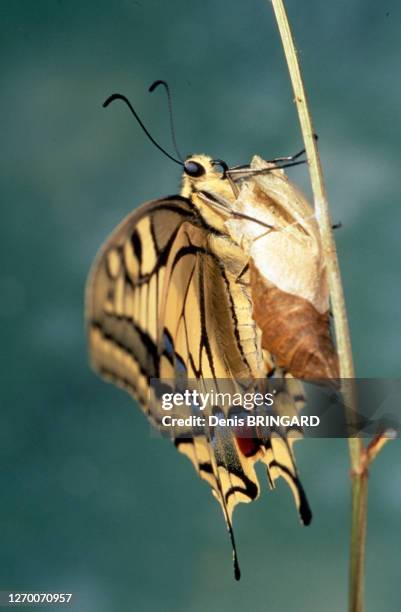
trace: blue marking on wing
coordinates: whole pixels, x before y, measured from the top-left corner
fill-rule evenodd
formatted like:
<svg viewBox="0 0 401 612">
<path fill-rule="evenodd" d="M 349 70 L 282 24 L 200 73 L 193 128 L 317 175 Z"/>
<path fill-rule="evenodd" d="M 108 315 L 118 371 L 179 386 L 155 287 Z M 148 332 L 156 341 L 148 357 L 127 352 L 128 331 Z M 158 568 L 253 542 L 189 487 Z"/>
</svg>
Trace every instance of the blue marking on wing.
<svg viewBox="0 0 401 612">
<path fill-rule="evenodd" d="M 169 336 L 166 331 L 164 331 L 163 336 L 163 342 L 164 348 L 168 354 L 172 357 L 174 357 L 174 348 L 171 340 Z"/>
<path fill-rule="evenodd" d="M 179 356 L 175 353 L 175 369 L 178 375 L 187 374 L 187 368 L 185 364 Z"/>
<path fill-rule="evenodd" d="M 163 333 L 163 345 L 164 349 L 167 354 L 173 361 L 175 368 L 176 377 L 182 381 L 183 377 L 187 375 L 187 368 L 184 362 L 180 356 L 175 352 L 173 343 L 170 335 L 166 329 Z"/>
</svg>

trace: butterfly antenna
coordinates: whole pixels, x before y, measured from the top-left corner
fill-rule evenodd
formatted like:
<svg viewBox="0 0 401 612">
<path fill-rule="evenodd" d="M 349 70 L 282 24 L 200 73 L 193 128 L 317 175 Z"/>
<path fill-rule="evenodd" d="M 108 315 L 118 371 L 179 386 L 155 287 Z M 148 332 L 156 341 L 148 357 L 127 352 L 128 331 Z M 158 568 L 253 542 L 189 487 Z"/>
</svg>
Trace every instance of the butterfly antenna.
<svg viewBox="0 0 401 612">
<path fill-rule="evenodd" d="M 181 166 L 184 164 L 181 160 L 175 158 L 166 151 L 152 136 L 148 130 L 145 126 L 135 110 L 127 97 L 123 95 L 118 93 L 114 93 L 106 99 L 106 100 L 103 104 L 104 109 L 115 100 L 121 100 L 126 103 L 129 108 L 139 124 L 151 142 L 165 155 L 170 159 Z"/>
<path fill-rule="evenodd" d="M 172 98 L 169 86 L 167 82 L 163 80 L 156 80 L 149 88 L 149 92 L 153 92 L 161 84 L 165 89 L 167 94 L 170 122 L 170 127 L 173 145 L 176 153 L 178 157 L 183 164 L 183 158 L 178 148 L 176 140 L 174 122 L 172 106 Z"/>
</svg>

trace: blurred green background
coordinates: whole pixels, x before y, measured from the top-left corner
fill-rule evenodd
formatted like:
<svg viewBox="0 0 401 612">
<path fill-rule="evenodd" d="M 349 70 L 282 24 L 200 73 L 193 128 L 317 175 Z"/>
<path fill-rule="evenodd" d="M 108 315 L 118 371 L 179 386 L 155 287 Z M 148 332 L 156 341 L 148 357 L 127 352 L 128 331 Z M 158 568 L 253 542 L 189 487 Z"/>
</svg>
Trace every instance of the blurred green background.
<svg viewBox="0 0 401 612">
<path fill-rule="evenodd" d="M 302 145 L 282 51 L 270 4 L 264 0 L 200 1 L 0 1 L 2 185 L 0 309 L 2 400 L 0 436 L 1 500 L 0 590 L 73 591 L 73 610 L 92 612 L 175 610 L 191 611 L 294 610 L 338 612 L 346 607 L 348 553 L 349 495 L 347 448 L 345 440 L 307 440 L 296 447 L 301 473 L 315 514 L 310 528 L 300 528 L 288 487 L 283 483 L 271 494 L 262 472 L 263 494 L 259 502 L 238 508 L 234 518 L 243 576 L 240 584 L 233 581 L 229 543 L 220 509 L 189 463 L 168 441 L 151 437 L 147 422 L 128 396 L 99 380 L 88 368 L 83 323 L 84 282 L 97 248 L 123 216 L 143 201 L 178 192 L 179 170 L 148 142 L 123 104 L 101 109 L 102 101 L 115 90 L 127 94 L 154 135 L 171 150 L 165 98 L 160 91 L 150 96 L 146 89 L 157 77 L 169 80 L 174 96 L 178 143 L 184 152 L 206 152 L 231 164 L 247 162 L 255 152 L 267 158 L 296 152 Z M 329 2 L 288 0 L 287 5 L 299 49 L 320 143 L 334 220 L 344 223 L 337 236 L 359 377 L 400 377 L 401 324 L 399 165 L 400 92 L 399 69 L 401 4 L 395 0 L 362 0 Z M 401 609 L 401 452 L 396 441 L 377 460 L 371 475 L 367 564 L 367 611 Z M 306 169 L 291 170 L 292 179 L 306 187 Z"/>
</svg>

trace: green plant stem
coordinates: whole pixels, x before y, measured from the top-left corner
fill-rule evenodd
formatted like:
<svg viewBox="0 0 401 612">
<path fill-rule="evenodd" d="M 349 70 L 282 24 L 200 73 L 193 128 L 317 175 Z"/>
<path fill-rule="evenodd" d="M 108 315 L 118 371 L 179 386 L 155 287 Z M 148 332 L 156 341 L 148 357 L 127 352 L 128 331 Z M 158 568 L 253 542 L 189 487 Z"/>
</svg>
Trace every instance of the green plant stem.
<svg viewBox="0 0 401 612">
<path fill-rule="evenodd" d="M 363 590 L 364 574 L 364 555 L 366 540 L 367 514 L 368 502 L 368 471 L 366 467 L 360 474 L 352 474 L 352 507 L 351 540 L 350 577 L 349 600 L 349 611 L 362 611 L 364 606 L 364 594 Z"/>
<path fill-rule="evenodd" d="M 324 182 L 320 159 L 297 55 L 283 2 L 282 0 L 271 0 L 279 30 L 289 71 L 308 161 L 316 215 L 319 226 L 325 262 L 328 274 L 328 278 L 342 385 L 342 394 L 346 410 L 348 424 L 352 431 L 357 418 L 357 405 L 354 378 L 355 378 L 348 321 L 338 260 L 332 228 L 332 222 Z M 350 591 L 349 608 L 350 612 L 363 612 L 364 564 L 367 506 L 367 471 L 362 467 L 365 451 L 362 439 L 351 436 L 348 440 L 352 479 L 351 493 L 352 501 L 350 580 Z"/>
</svg>

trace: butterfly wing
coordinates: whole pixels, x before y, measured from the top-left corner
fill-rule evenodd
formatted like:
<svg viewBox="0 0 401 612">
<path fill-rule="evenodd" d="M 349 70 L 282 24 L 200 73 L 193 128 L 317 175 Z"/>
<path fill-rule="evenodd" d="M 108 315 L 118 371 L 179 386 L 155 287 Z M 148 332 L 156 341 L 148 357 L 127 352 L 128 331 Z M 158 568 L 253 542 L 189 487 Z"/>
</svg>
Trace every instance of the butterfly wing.
<svg viewBox="0 0 401 612">
<path fill-rule="evenodd" d="M 150 379 L 172 380 L 182 378 L 214 383 L 217 391 L 220 380 L 259 379 L 267 374 L 260 343 L 260 334 L 252 317 L 252 305 L 244 288 L 211 247 L 212 234 L 190 201 L 178 196 L 146 203 L 127 217 L 113 233 L 98 255 L 88 281 L 86 302 L 89 348 L 93 367 L 101 376 L 127 390 L 138 400 L 148 417 L 157 427 L 161 423 L 162 411 L 150 387 Z M 291 487 L 302 521 L 307 524 L 311 517 L 309 507 L 299 480 L 292 452 L 292 441 L 281 430 L 264 437 L 256 432 L 253 438 L 238 438 L 227 428 L 217 428 L 194 432 L 189 431 L 185 437 L 176 437 L 175 442 L 178 449 L 189 457 L 199 475 L 211 485 L 213 493 L 222 507 L 235 550 L 231 521 L 236 503 L 253 501 L 259 494 L 259 484 L 253 464 L 260 459 L 266 464 L 270 486 L 280 476 L 284 477 Z M 284 381 L 277 394 L 276 403 L 295 406 L 294 397 L 289 392 Z"/>
<path fill-rule="evenodd" d="M 159 324 L 166 266 L 178 229 L 186 218 L 194 216 L 186 200 L 179 197 L 146 203 L 123 220 L 103 246 L 94 263 L 88 280 L 86 294 L 86 315 L 90 357 L 92 365 L 100 375 L 130 392 L 140 403 L 146 413 L 149 409 L 149 378 L 159 378 L 161 357 L 159 349 Z"/>
</svg>

